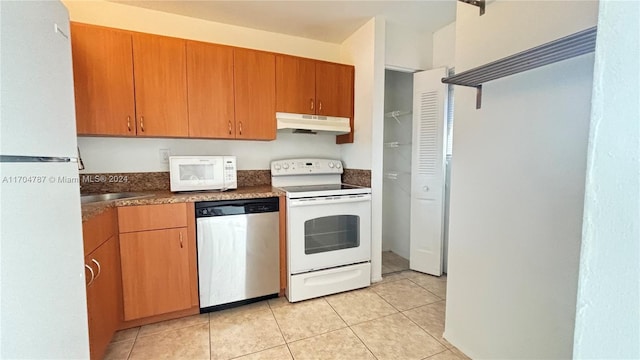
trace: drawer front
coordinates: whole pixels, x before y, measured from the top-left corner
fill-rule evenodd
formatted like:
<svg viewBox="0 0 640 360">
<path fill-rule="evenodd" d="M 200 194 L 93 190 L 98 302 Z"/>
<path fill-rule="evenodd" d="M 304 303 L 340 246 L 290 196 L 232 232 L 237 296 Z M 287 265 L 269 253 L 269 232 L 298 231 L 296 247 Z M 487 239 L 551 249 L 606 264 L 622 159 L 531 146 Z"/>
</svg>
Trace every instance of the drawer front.
<svg viewBox="0 0 640 360">
<path fill-rule="evenodd" d="M 117 217 L 115 208 L 109 208 L 104 212 L 83 223 L 83 232 L 84 252 L 85 256 L 91 253 L 107 240 L 118 232 Z"/>
<path fill-rule="evenodd" d="M 125 233 L 137 231 L 156 230 L 183 227 L 187 226 L 187 203 L 180 203 L 178 204 L 171 204 L 151 205 L 120 207 L 118 209 L 118 220 L 120 233 Z"/>
</svg>

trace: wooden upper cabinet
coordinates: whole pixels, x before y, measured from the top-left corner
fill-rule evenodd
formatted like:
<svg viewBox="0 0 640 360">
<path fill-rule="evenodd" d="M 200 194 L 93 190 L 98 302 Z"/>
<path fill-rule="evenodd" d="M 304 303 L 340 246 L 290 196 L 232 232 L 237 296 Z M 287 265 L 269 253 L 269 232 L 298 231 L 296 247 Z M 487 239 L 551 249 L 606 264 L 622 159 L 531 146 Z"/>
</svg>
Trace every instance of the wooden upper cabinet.
<svg viewBox="0 0 640 360">
<path fill-rule="evenodd" d="M 186 59 L 186 40 L 147 34 L 133 33 L 133 44 L 134 74 L 136 90 L 137 130 L 138 136 L 181 137 L 187 137 L 189 132 L 188 125 L 187 92 Z"/>
<path fill-rule="evenodd" d="M 77 131 L 81 135 L 102 135 L 135 136 L 135 117 L 133 63 L 131 47 L 132 43 L 131 34 L 124 31 L 77 23 L 71 23 L 71 38 L 73 62 Z"/>
<path fill-rule="evenodd" d="M 303 114 L 316 114 L 316 61 L 297 57 L 282 55 L 276 55 L 276 111 Z"/>
<path fill-rule="evenodd" d="M 233 48 L 223 46 L 191 41 L 187 41 L 187 70 L 189 125 L 189 137 L 204 138 L 235 138 L 235 120 L 233 74 Z"/>
<path fill-rule="evenodd" d="M 316 62 L 316 82 L 317 114 L 322 115 L 344 117 L 353 118 L 353 112 L 354 69 L 352 66 L 322 62 Z"/>
<path fill-rule="evenodd" d="M 245 49 L 235 48 L 234 53 L 234 80 L 235 92 L 236 138 L 241 139 L 266 140 L 272 140 L 276 138 L 276 125 L 275 112 L 276 96 L 275 73 L 275 54 Z"/>
<path fill-rule="evenodd" d="M 286 112 L 302 114 L 311 114 L 353 118 L 354 67 L 351 66 L 284 55 L 276 55 L 276 111 L 281 112 Z"/>
</svg>

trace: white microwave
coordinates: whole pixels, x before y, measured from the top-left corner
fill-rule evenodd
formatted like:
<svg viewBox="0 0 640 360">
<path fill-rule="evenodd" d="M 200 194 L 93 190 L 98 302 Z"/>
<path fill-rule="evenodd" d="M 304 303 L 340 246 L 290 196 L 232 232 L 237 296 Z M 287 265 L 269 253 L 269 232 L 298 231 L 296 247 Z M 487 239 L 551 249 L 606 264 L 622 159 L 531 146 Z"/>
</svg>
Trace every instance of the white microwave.
<svg viewBox="0 0 640 360">
<path fill-rule="evenodd" d="M 170 188 L 172 192 L 193 191 L 220 190 L 237 189 L 237 168 L 235 156 L 170 156 L 169 160 L 170 168 Z"/>
</svg>

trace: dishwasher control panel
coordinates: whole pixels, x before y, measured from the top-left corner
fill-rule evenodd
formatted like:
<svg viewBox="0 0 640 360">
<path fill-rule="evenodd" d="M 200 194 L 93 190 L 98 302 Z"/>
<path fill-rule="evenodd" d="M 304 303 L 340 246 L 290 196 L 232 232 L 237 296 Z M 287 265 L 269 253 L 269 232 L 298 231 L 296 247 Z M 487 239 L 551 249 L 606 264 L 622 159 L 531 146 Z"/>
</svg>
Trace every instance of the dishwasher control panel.
<svg viewBox="0 0 640 360">
<path fill-rule="evenodd" d="M 239 200 L 227 201 L 200 202 L 196 203 L 196 218 L 203 217 L 222 216 L 248 214 L 253 214 L 279 211 L 279 200 L 276 198 L 268 198 L 264 199 Z"/>
</svg>

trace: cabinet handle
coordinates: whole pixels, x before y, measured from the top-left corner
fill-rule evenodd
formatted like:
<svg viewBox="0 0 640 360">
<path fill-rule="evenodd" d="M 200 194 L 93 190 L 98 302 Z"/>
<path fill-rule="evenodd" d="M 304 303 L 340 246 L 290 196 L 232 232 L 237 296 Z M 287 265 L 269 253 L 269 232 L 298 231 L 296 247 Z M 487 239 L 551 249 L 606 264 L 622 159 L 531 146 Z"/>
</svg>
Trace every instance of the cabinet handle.
<svg viewBox="0 0 640 360">
<path fill-rule="evenodd" d="M 95 278 L 93 269 L 89 266 L 90 265 L 85 264 L 85 267 L 89 270 L 91 274 L 91 278 L 88 284 L 86 285 L 87 287 L 91 285 Z"/>
<path fill-rule="evenodd" d="M 129 116 L 127 116 L 127 127 L 129 132 L 131 132 L 131 117 Z"/>
<path fill-rule="evenodd" d="M 100 275 L 101 273 L 101 268 L 100 264 L 97 260 L 92 258 L 92 262 L 96 264 L 98 268 L 98 273 L 95 277 L 96 280 Z"/>
<path fill-rule="evenodd" d="M 232 133 L 232 128 L 231 121 L 229 121 L 228 124 L 228 134 L 231 135 Z"/>
<path fill-rule="evenodd" d="M 242 135 L 242 122 L 239 122 L 239 134 Z"/>
<path fill-rule="evenodd" d="M 319 101 L 319 111 L 322 111 L 322 103 L 323 102 Z"/>
<path fill-rule="evenodd" d="M 144 129 L 144 118 L 145 117 L 141 116 L 141 130 L 142 132 L 146 131 Z"/>
<path fill-rule="evenodd" d="M 310 106 L 311 110 L 314 110 L 314 100 L 312 99 L 310 99 Z"/>
<path fill-rule="evenodd" d="M 183 235 L 181 231 L 179 234 L 180 246 L 180 248 L 183 248 Z"/>
</svg>

